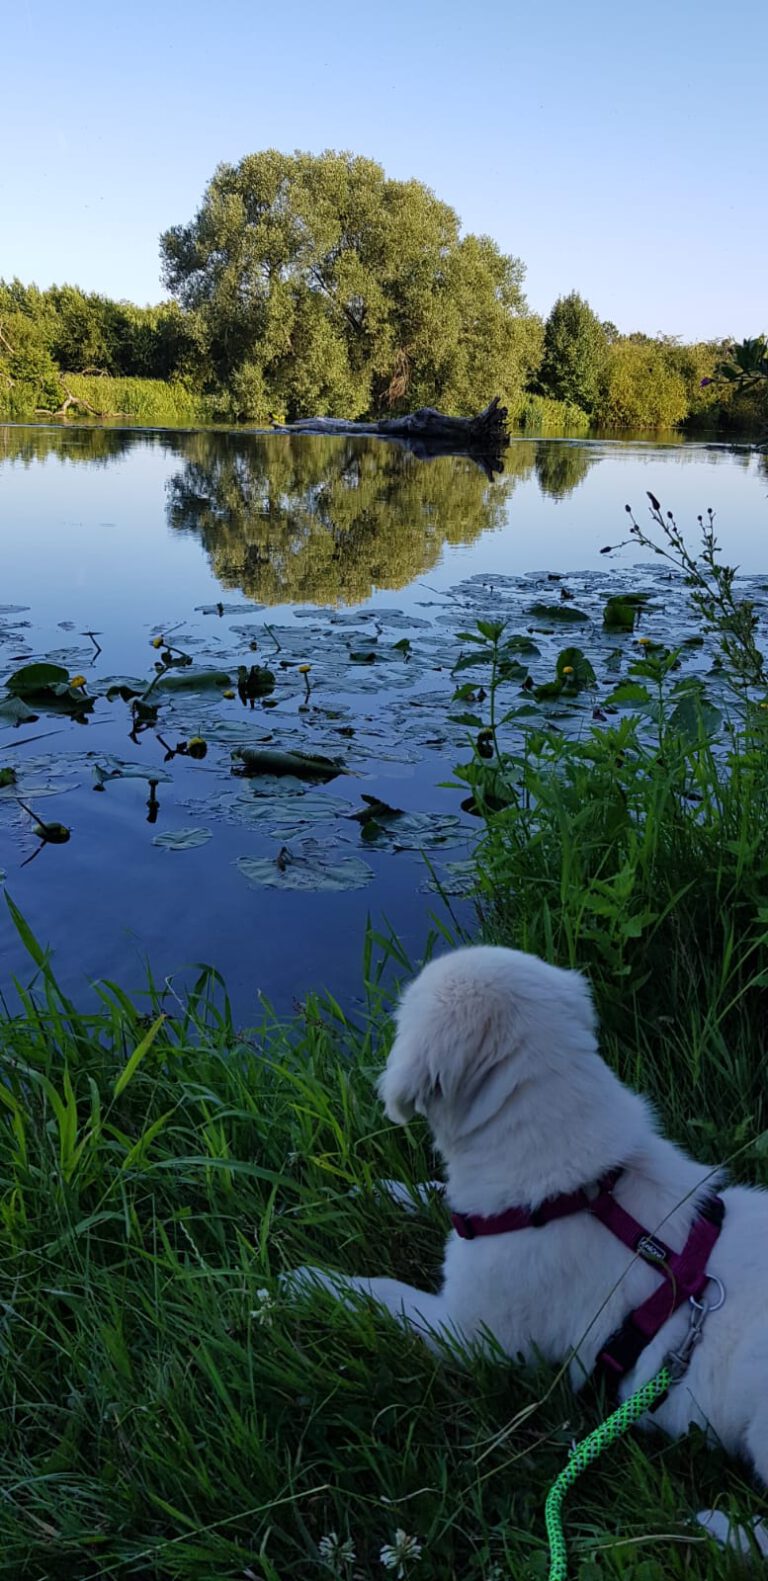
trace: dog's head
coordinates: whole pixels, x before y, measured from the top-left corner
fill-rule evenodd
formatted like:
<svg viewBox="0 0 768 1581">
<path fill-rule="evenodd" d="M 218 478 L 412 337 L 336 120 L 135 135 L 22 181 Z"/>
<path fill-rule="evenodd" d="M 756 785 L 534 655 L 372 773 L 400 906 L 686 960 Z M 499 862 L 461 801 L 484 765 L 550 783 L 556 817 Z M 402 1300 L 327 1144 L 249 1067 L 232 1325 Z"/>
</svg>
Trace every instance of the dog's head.
<svg viewBox="0 0 768 1581">
<path fill-rule="evenodd" d="M 406 1124 L 416 1112 L 427 1117 L 438 1143 L 469 1135 L 482 1127 L 526 1085 L 554 1070 L 570 1053 L 595 1053 L 595 1017 L 588 985 L 580 973 L 553 967 L 535 956 L 497 946 L 473 946 L 431 961 L 403 993 L 396 1019 L 397 1033 L 378 1088 L 389 1119 Z"/>
</svg>

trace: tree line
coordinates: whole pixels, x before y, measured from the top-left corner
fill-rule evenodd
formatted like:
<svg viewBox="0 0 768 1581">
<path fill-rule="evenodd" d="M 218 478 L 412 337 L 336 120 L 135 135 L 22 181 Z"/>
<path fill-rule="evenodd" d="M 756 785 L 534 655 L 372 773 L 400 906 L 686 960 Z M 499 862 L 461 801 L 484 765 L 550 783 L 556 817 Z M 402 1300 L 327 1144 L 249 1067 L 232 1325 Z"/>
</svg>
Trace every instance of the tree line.
<svg viewBox="0 0 768 1581">
<path fill-rule="evenodd" d="M 418 181 L 394 181 L 372 160 L 341 153 L 284 155 L 271 149 L 218 167 L 192 220 L 167 229 L 159 241 L 168 300 L 145 308 L 66 285 L 43 290 L 16 280 L 0 283 L 0 415 L 25 416 L 84 404 L 67 384 L 67 375 L 171 382 L 206 399 L 210 415 L 229 421 L 265 424 L 319 413 L 361 417 L 395 414 L 427 403 L 460 415 L 478 410 L 497 392 L 518 419 L 542 400 L 562 403 L 562 417 L 612 428 L 660 428 L 683 424 L 753 426 L 765 417 L 765 382 L 723 378 L 717 371 L 732 362 L 727 342 L 682 343 L 675 337 L 618 334 L 575 290 L 559 299 L 546 320 L 529 311 L 523 290 L 525 266 L 486 236 L 462 235 L 457 213 Z"/>
</svg>

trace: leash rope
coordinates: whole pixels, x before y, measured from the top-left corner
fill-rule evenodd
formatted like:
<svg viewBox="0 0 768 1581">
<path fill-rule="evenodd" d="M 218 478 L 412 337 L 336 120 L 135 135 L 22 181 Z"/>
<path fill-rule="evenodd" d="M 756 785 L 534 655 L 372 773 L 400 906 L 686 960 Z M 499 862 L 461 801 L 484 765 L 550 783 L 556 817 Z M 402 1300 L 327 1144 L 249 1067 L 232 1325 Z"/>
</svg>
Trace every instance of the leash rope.
<svg viewBox="0 0 768 1581">
<path fill-rule="evenodd" d="M 566 1494 L 584 1470 L 588 1469 L 601 1454 L 629 1430 L 669 1389 L 674 1380 L 671 1370 L 666 1364 L 651 1380 L 624 1401 L 613 1413 L 574 1448 L 569 1461 L 550 1489 L 545 1503 L 545 1522 L 549 1548 L 549 1581 L 567 1581 L 567 1552 L 562 1523 L 562 1507 Z"/>
</svg>

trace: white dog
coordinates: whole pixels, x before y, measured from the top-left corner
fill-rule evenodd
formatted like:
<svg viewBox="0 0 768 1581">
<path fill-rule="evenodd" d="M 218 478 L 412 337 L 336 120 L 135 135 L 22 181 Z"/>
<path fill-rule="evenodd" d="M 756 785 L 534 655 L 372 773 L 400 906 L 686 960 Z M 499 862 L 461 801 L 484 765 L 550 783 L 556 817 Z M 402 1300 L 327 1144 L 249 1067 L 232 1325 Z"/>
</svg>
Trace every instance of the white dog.
<svg viewBox="0 0 768 1581">
<path fill-rule="evenodd" d="M 326 1275 L 314 1269 L 299 1270 L 299 1284 L 319 1282 L 338 1292 L 371 1296 L 397 1318 L 426 1335 L 481 1345 L 489 1332 L 509 1356 L 568 1363 L 576 1386 L 600 1364 L 622 1399 L 655 1375 L 670 1354 L 680 1376 L 652 1418 L 673 1437 L 699 1423 L 731 1452 L 748 1458 L 764 1483 L 768 1481 L 768 1193 L 737 1187 L 716 1198 L 713 1174 L 659 1135 L 648 1102 L 624 1086 L 598 1054 L 595 1017 L 587 984 L 578 973 L 555 968 L 535 957 L 503 948 L 476 945 L 430 962 L 401 997 L 396 1037 L 378 1087 L 389 1119 L 406 1124 L 416 1111 L 426 1117 L 446 1166 L 448 1199 L 456 1227 L 446 1243 L 441 1292 L 432 1295 L 393 1279 Z"/>
</svg>

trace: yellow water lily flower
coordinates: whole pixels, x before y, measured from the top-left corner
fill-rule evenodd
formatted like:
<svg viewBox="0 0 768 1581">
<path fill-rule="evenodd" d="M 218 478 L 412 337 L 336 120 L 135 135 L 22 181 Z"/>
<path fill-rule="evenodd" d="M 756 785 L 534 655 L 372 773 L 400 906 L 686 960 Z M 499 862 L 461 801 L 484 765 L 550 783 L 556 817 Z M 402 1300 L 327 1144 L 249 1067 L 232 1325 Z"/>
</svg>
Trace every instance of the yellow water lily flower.
<svg viewBox="0 0 768 1581">
<path fill-rule="evenodd" d="M 79 674 L 70 678 L 69 683 L 70 688 L 75 689 L 84 689 L 86 686 L 86 677 Z"/>
<path fill-rule="evenodd" d="M 574 675 L 574 668 L 571 666 L 564 666 L 562 670 L 562 675 Z"/>
<path fill-rule="evenodd" d="M 298 672 L 301 674 L 308 674 L 311 670 L 311 665 L 306 663 L 298 666 Z"/>
<path fill-rule="evenodd" d="M 222 692 L 222 697 L 228 700 L 232 700 L 235 695 L 234 691 L 231 689 L 227 689 Z"/>
<path fill-rule="evenodd" d="M 648 637 L 639 637 L 637 640 L 638 645 L 646 646 L 651 644 L 652 640 Z"/>
<path fill-rule="evenodd" d="M 151 639 L 151 645 L 156 649 L 160 649 L 164 644 L 165 639 L 162 634 Z"/>
</svg>

